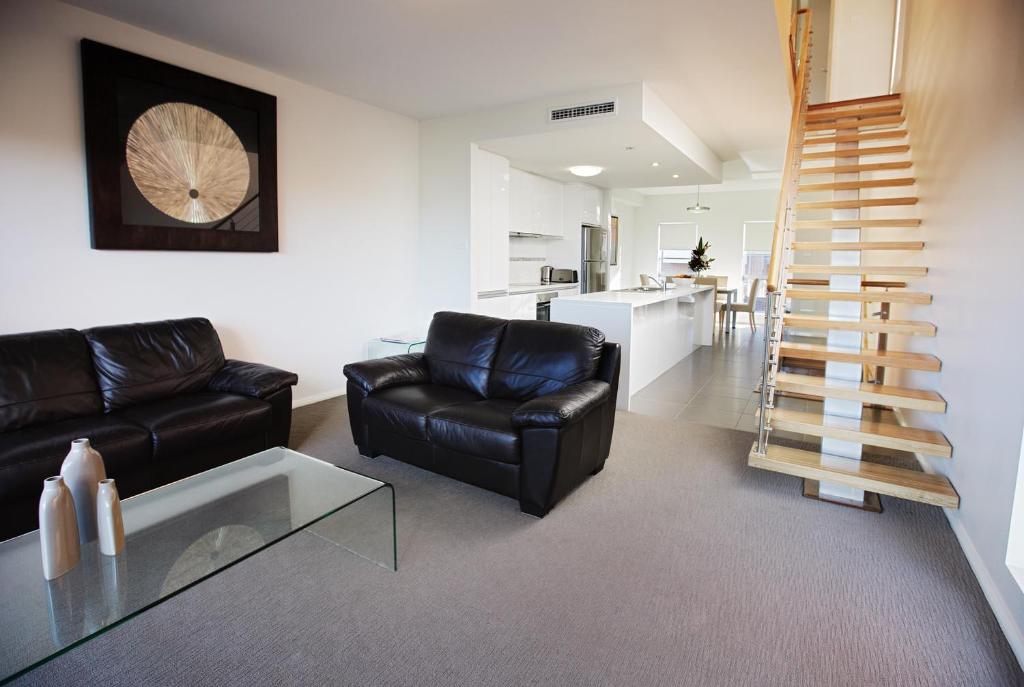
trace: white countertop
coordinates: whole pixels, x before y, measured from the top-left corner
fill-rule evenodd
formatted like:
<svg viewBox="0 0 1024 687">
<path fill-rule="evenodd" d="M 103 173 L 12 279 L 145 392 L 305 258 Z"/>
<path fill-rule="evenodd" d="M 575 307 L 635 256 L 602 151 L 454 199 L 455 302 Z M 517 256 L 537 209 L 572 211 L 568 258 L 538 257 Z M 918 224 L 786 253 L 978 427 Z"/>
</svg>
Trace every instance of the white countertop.
<svg viewBox="0 0 1024 687">
<path fill-rule="evenodd" d="M 713 290 L 713 286 L 687 286 L 683 285 L 669 290 L 642 291 L 624 290 L 600 292 L 560 297 L 557 301 L 564 302 L 578 302 L 582 304 L 605 305 L 614 305 L 634 308 L 638 308 L 670 300 L 681 299 L 692 303 L 694 294 Z"/>
<path fill-rule="evenodd" d="M 508 291 L 509 295 L 516 294 L 534 293 L 574 289 L 579 288 L 580 284 L 578 283 L 565 283 L 539 284 L 511 284 Z"/>
</svg>

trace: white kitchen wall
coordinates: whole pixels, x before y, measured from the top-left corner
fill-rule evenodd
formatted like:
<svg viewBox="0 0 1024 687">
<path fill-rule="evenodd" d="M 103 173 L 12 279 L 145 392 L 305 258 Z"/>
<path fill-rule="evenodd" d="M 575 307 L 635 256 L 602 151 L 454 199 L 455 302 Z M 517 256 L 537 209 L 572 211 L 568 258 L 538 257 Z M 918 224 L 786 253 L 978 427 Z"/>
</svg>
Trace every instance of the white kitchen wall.
<svg viewBox="0 0 1024 687">
<path fill-rule="evenodd" d="M 0 81 L 3 85 L 0 132 L 0 333 L 201 315 L 209 317 L 217 327 L 228 355 L 286 368 L 299 373 L 298 401 L 327 397 L 343 392 L 342 364 L 362 358 L 368 338 L 409 328 L 415 311 L 411 294 L 429 287 L 417 282 L 418 186 L 418 124 L 414 120 L 333 94 L 108 18 L 47 0 L 17 0 L 0 3 Z M 83 36 L 278 96 L 279 254 L 109 251 L 90 250 L 82 121 L 79 41 Z"/>
<path fill-rule="evenodd" d="M 645 196 L 643 204 L 635 209 L 635 228 L 633 232 L 632 258 L 630 264 L 631 276 L 626 285 L 638 285 L 640 273 L 658 274 L 658 224 L 665 222 L 695 222 L 699 224 L 701 236 L 712 244 L 709 254 L 716 259 L 709 273 L 728 276 L 730 286 L 740 287 L 742 272 L 743 237 L 743 222 L 774 220 L 778 197 L 778 189 L 708 192 L 701 188 L 701 203 L 712 208 L 708 213 L 696 214 L 686 213 L 686 207 L 694 205 L 696 193 Z"/>
<path fill-rule="evenodd" d="M 1017 0 L 996 0 L 984 3 L 935 3 L 916 1 L 909 3 L 903 89 L 915 171 L 926 250 L 920 263 L 929 266 L 928 278 L 914 281 L 914 289 L 934 293 L 934 304 L 899 313 L 901 319 L 928 320 L 937 324 L 937 338 L 912 340 L 913 349 L 936 354 L 943 363 L 939 376 L 916 373 L 892 377 L 894 383 L 936 389 L 949 402 L 946 415 L 909 414 L 911 424 L 943 430 L 953 446 L 953 460 L 929 459 L 929 467 L 947 474 L 961 497 L 961 508 L 945 512 L 1019 660 L 1024 659 L 1024 595 L 1005 564 L 1024 423 L 1024 358 L 1021 354 L 1024 326 L 1020 318 L 1024 206 L 1022 160 L 1024 156 L 1024 69 L 1021 59 L 1024 5 Z"/>
</svg>

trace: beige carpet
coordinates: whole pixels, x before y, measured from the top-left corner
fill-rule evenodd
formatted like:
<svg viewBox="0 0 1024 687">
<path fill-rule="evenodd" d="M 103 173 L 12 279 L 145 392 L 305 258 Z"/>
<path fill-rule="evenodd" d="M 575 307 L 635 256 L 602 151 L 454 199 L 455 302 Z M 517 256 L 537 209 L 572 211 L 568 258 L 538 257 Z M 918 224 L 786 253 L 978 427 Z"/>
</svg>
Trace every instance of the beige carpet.
<svg viewBox="0 0 1024 687">
<path fill-rule="evenodd" d="M 803 500 L 798 480 L 745 467 L 752 434 L 620 412 L 607 468 L 540 520 L 520 514 L 516 502 L 382 457 L 372 461 L 355 454 L 341 399 L 298 410 L 293 435 L 295 448 L 392 482 L 398 491 L 399 573 L 378 569 L 308 534 L 295 536 L 35 671 L 18 684 L 189 685 L 305 684 L 318 685 L 1017 685 L 1024 679 L 940 510 L 886 498 L 882 516 Z"/>
</svg>

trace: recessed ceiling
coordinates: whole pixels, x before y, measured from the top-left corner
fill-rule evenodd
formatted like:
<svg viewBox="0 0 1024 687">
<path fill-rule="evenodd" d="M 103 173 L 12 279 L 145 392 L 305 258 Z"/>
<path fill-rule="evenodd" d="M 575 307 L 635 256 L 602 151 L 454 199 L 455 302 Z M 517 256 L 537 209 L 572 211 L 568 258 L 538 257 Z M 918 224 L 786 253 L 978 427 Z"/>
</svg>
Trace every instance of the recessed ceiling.
<svg viewBox="0 0 1024 687">
<path fill-rule="evenodd" d="M 581 182 L 606 188 L 621 188 L 688 183 L 711 183 L 717 180 L 644 122 L 636 120 L 624 120 L 606 123 L 598 127 L 566 129 L 535 134 L 479 141 L 480 147 L 508 158 L 511 166 L 565 182 Z M 583 180 L 571 174 L 568 169 L 571 165 L 596 165 L 604 168 L 601 174 Z"/>
<path fill-rule="evenodd" d="M 682 119 L 723 160 L 735 159 L 741 151 L 783 147 L 788 127 L 788 98 L 772 3 L 761 0 L 646 0 L 628 3 L 617 0 L 367 0 L 342 2 L 337 0 L 174 0 L 71 0 L 73 4 L 268 70 L 420 119 L 446 115 L 615 84 L 644 81 L 650 85 Z"/>
</svg>

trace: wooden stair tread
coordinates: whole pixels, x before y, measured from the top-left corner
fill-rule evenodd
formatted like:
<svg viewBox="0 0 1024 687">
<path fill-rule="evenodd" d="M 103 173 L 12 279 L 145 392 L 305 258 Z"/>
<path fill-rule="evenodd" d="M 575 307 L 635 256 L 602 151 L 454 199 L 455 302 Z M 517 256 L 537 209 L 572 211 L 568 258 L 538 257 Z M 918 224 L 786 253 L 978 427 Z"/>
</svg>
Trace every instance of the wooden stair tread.
<svg viewBox="0 0 1024 687">
<path fill-rule="evenodd" d="M 856 331 L 932 337 L 936 335 L 936 327 L 933 323 L 922 321 L 883 319 L 872 318 L 857 320 L 844 320 L 830 319 L 826 316 L 814 315 L 798 315 L 790 314 L 783 317 L 785 326 L 810 329 L 828 329 L 848 331 Z M 906 354 L 916 356 L 921 354 Z"/>
<path fill-rule="evenodd" d="M 901 291 L 867 291 L 853 292 L 821 290 L 787 289 L 784 295 L 789 298 L 803 300 L 820 300 L 851 301 L 867 303 L 899 303 L 930 304 L 932 300 L 932 295 L 928 293 Z"/>
<path fill-rule="evenodd" d="M 903 124 L 905 120 L 904 115 L 887 115 L 870 118 L 863 118 L 853 122 L 837 124 L 835 121 L 824 121 L 808 123 L 805 127 L 805 131 L 824 131 L 840 129 L 846 129 L 888 126 L 898 126 Z"/>
<path fill-rule="evenodd" d="M 898 145 L 894 146 L 880 146 L 861 148 L 856 148 L 828 151 L 805 153 L 801 156 L 805 160 L 862 157 L 874 155 L 883 155 L 902 154 L 910 151 L 910 145 Z"/>
<path fill-rule="evenodd" d="M 909 168 L 913 166 L 913 162 L 909 160 L 894 161 L 879 163 L 870 163 L 849 165 L 829 166 L 820 166 L 802 167 L 799 171 L 800 176 L 807 176 L 827 174 L 847 174 L 904 169 Z"/>
<path fill-rule="evenodd" d="M 808 111 L 819 111 L 840 108 L 847 108 L 851 106 L 892 101 L 900 101 L 902 97 L 902 93 L 892 93 L 873 96 L 811 104 L 807 106 Z"/>
<path fill-rule="evenodd" d="M 798 187 L 798 192 L 802 193 L 806 192 L 846 190 L 854 190 L 868 188 L 883 188 L 914 185 L 916 179 L 913 177 L 903 177 L 900 178 L 864 180 L 845 182 L 802 184 Z"/>
<path fill-rule="evenodd" d="M 933 355 L 899 351 L 885 350 L 881 351 L 869 349 L 860 350 L 817 344 L 810 344 L 784 341 L 779 344 L 779 354 L 791 358 L 810 360 L 856 363 L 893 368 L 936 372 L 941 369 L 941 361 Z"/>
<path fill-rule="evenodd" d="M 803 147 L 818 145 L 824 145 L 872 140 L 903 138 L 907 136 L 907 131 L 904 129 L 874 131 L 846 134 L 839 134 L 828 136 L 817 136 L 805 137 Z"/>
<path fill-rule="evenodd" d="M 918 202 L 918 197 L 894 197 L 892 198 L 880 198 L 864 199 L 842 200 L 808 201 L 797 202 L 795 207 L 797 211 L 819 209 L 851 209 L 869 207 L 880 207 L 913 205 Z"/>
<path fill-rule="evenodd" d="M 947 478 L 941 475 L 905 469 L 859 460 L 829 456 L 815 452 L 774 445 L 767 446 L 763 457 L 755 452 L 756 444 L 748 456 L 748 465 L 755 467 L 823 482 L 840 484 L 881 494 L 948 508 L 959 508 L 959 497 Z"/>
<path fill-rule="evenodd" d="M 947 439 L 941 432 L 895 424 L 822 415 L 818 413 L 776 408 L 770 412 L 770 422 L 773 429 L 856 442 L 879 447 L 906 451 L 947 458 L 952 457 L 952 448 Z"/>
<path fill-rule="evenodd" d="M 842 228 L 880 228 L 884 227 L 909 228 L 920 226 L 921 222 L 920 218 L 908 218 L 904 219 L 862 219 L 840 220 L 794 220 L 793 225 L 794 230 L 809 229 Z"/>
<path fill-rule="evenodd" d="M 846 250 L 853 251 L 876 250 L 914 251 L 924 249 L 924 241 L 872 241 L 850 242 L 814 241 L 793 241 L 792 250 L 823 251 L 842 251 Z"/>
<path fill-rule="evenodd" d="M 776 376 L 776 384 L 778 389 L 825 398 L 833 398 L 857 401 L 885 406 L 940 413 L 946 411 L 946 401 L 935 392 L 867 383 L 780 372 Z"/>
<path fill-rule="evenodd" d="M 841 119 L 859 119 L 901 114 L 903 107 L 901 102 L 895 102 L 871 107 L 853 108 L 808 110 L 806 117 L 806 122 L 812 122 L 833 121 Z"/>
<path fill-rule="evenodd" d="M 864 275 L 923 276 L 927 274 L 928 268 L 921 266 L 892 266 L 870 265 L 856 265 L 850 266 L 798 264 L 792 264 L 787 267 L 788 272 L 796 274 L 820 274 L 843 275 Z"/>
<path fill-rule="evenodd" d="M 862 287 L 891 288 L 905 288 L 908 284 L 903 281 L 873 280 L 861 280 Z M 793 286 L 799 285 L 808 286 L 828 286 L 830 282 L 826 279 L 796 278 L 791 278 L 786 279 L 786 283 Z"/>
</svg>

